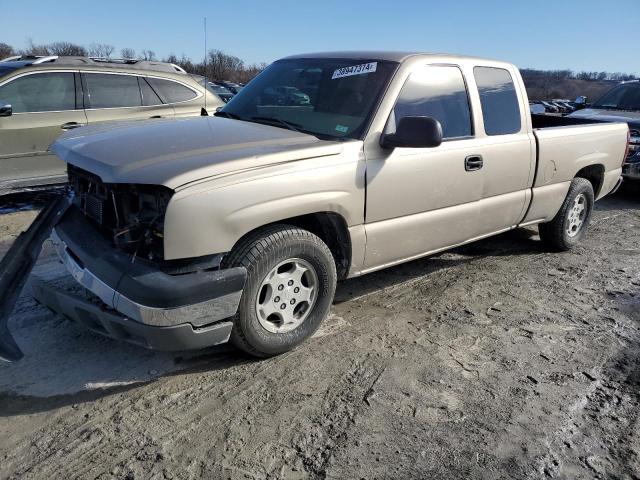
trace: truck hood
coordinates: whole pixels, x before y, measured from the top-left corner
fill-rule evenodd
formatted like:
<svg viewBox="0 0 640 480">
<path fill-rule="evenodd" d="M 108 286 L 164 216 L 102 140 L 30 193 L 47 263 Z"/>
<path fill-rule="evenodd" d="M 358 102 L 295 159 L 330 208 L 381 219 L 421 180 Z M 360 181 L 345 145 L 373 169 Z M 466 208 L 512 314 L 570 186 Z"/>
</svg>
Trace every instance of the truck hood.
<svg viewBox="0 0 640 480">
<path fill-rule="evenodd" d="M 49 149 L 66 162 L 95 174 L 107 183 L 129 183 L 163 185 L 174 190 L 189 183 L 204 179 L 291 161 L 322 156 L 339 154 L 342 150 L 341 142 L 320 140 L 314 136 L 272 126 L 217 117 L 194 117 L 183 119 L 109 123 L 79 128 L 62 135 Z"/>
<path fill-rule="evenodd" d="M 640 129 L 640 112 L 599 109 L 589 108 L 579 110 L 569 115 L 571 117 L 579 117 L 586 118 L 608 122 L 623 122 L 628 123 L 629 127 L 635 129 Z"/>
</svg>

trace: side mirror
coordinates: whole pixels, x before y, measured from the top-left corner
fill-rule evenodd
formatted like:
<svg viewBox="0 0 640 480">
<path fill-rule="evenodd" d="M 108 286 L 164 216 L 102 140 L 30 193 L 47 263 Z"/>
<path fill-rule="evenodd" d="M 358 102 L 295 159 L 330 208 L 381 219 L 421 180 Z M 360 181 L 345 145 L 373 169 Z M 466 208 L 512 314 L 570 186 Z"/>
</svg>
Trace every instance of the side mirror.
<svg viewBox="0 0 640 480">
<path fill-rule="evenodd" d="M 425 116 L 407 116 L 400 119 L 395 133 L 386 134 L 381 137 L 380 145 L 384 148 L 394 148 L 398 147 L 409 148 L 431 148 L 439 146 L 442 142 L 442 128 L 440 122 L 433 118 Z"/>
<path fill-rule="evenodd" d="M 12 106 L 11 104 L 7 104 L 0 100 L 0 117 L 7 117 L 12 115 Z"/>
</svg>

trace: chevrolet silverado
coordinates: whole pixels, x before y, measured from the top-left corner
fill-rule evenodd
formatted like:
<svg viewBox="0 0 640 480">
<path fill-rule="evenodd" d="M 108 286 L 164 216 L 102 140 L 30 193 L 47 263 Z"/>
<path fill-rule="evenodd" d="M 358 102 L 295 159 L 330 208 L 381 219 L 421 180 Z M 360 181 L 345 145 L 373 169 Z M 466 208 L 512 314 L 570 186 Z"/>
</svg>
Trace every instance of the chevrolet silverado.
<svg viewBox="0 0 640 480">
<path fill-rule="evenodd" d="M 64 134 L 51 148 L 67 164 L 73 203 L 54 228 L 51 237 L 66 268 L 88 293 L 83 297 L 34 280 L 33 291 L 39 302 L 97 332 L 149 348 L 168 350 L 196 349 L 229 341 L 254 356 L 265 357 L 291 350 L 313 334 L 329 312 L 337 280 L 355 277 L 523 226 L 538 224 L 541 240 L 554 250 L 569 250 L 585 236 L 594 202 L 613 191 L 621 182 L 621 167 L 630 141 L 627 124 L 531 115 L 523 82 L 516 66 L 498 61 L 447 55 L 371 52 L 297 55 L 274 62 L 213 116 L 84 127 Z M 306 97 L 280 96 L 275 102 L 273 91 L 295 91 Z"/>
</svg>

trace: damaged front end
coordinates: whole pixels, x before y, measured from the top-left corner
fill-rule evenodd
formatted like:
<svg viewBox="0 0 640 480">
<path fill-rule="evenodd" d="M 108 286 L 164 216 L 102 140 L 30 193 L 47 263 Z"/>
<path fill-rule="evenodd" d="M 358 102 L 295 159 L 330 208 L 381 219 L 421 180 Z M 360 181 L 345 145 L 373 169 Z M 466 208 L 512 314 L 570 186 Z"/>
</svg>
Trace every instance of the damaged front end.
<svg viewBox="0 0 640 480">
<path fill-rule="evenodd" d="M 152 185 L 106 184 L 97 176 L 69 164 L 69 183 L 74 195 L 74 203 L 93 224 L 118 248 L 137 257 L 152 261 L 162 262 L 164 258 L 163 240 L 164 216 L 173 192 L 166 187 Z"/>
<path fill-rule="evenodd" d="M 73 193 L 73 204 L 61 220 L 56 224 L 51 236 L 52 242 L 67 271 L 86 291 L 86 298 L 59 289 L 52 285 L 36 281 L 32 290 L 36 299 L 54 311 L 85 326 L 94 332 L 151 349 L 164 350 L 191 350 L 226 342 L 231 334 L 232 322 L 228 320 L 237 311 L 246 278 L 246 270 L 240 267 L 220 269 L 222 254 L 166 261 L 164 257 L 164 217 L 173 192 L 164 186 L 133 184 L 104 183 L 97 175 L 69 165 L 69 187 Z"/>
<path fill-rule="evenodd" d="M 35 278 L 32 283 L 32 290 L 36 300 L 58 313 L 82 324 L 94 332 L 148 348 L 162 350 L 183 350 L 198 349 L 228 341 L 232 327 L 231 317 L 236 313 L 242 295 L 247 271 L 242 267 L 220 268 L 224 253 L 195 258 L 168 260 L 164 258 L 164 219 L 173 191 L 163 186 L 132 184 L 105 183 L 96 175 L 69 164 L 69 194 L 43 210 L 29 230 L 20 236 L 2 261 L 0 311 L 0 358 L 9 361 L 19 360 L 23 355 L 7 329 L 8 319 L 16 299 L 37 258 L 44 240 L 50 236 L 53 245 L 69 273 L 85 290 L 85 296 L 71 293 Z"/>
</svg>

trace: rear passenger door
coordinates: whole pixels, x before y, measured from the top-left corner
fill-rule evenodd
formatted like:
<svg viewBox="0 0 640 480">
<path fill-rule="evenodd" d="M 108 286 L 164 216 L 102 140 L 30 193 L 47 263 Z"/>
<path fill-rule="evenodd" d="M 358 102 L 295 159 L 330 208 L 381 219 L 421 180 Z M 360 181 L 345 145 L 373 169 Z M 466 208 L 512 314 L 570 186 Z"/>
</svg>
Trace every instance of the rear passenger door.
<svg viewBox="0 0 640 480">
<path fill-rule="evenodd" d="M 173 108 L 163 102 L 154 90 L 142 76 L 121 73 L 91 72 L 82 72 L 82 77 L 85 96 L 85 109 L 88 122 L 92 123 L 105 121 L 138 120 L 153 118 L 174 117 Z"/>
<path fill-rule="evenodd" d="M 483 158 L 484 184 L 478 214 L 482 222 L 478 224 L 477 236 L 492 233 L 510 228 L 517 224 L 524 215 L 535 169 L 535 144 L 528 126 L 528 106 L 521 94 L 523 86 L 516 84 L 518 77 L 502 65 L 476 65 L 466 73 L 471 83 L 476 85 L 471 90 L 479 107 L 476 115 L 478 144 L 477 152 Z"/>
</svg>

